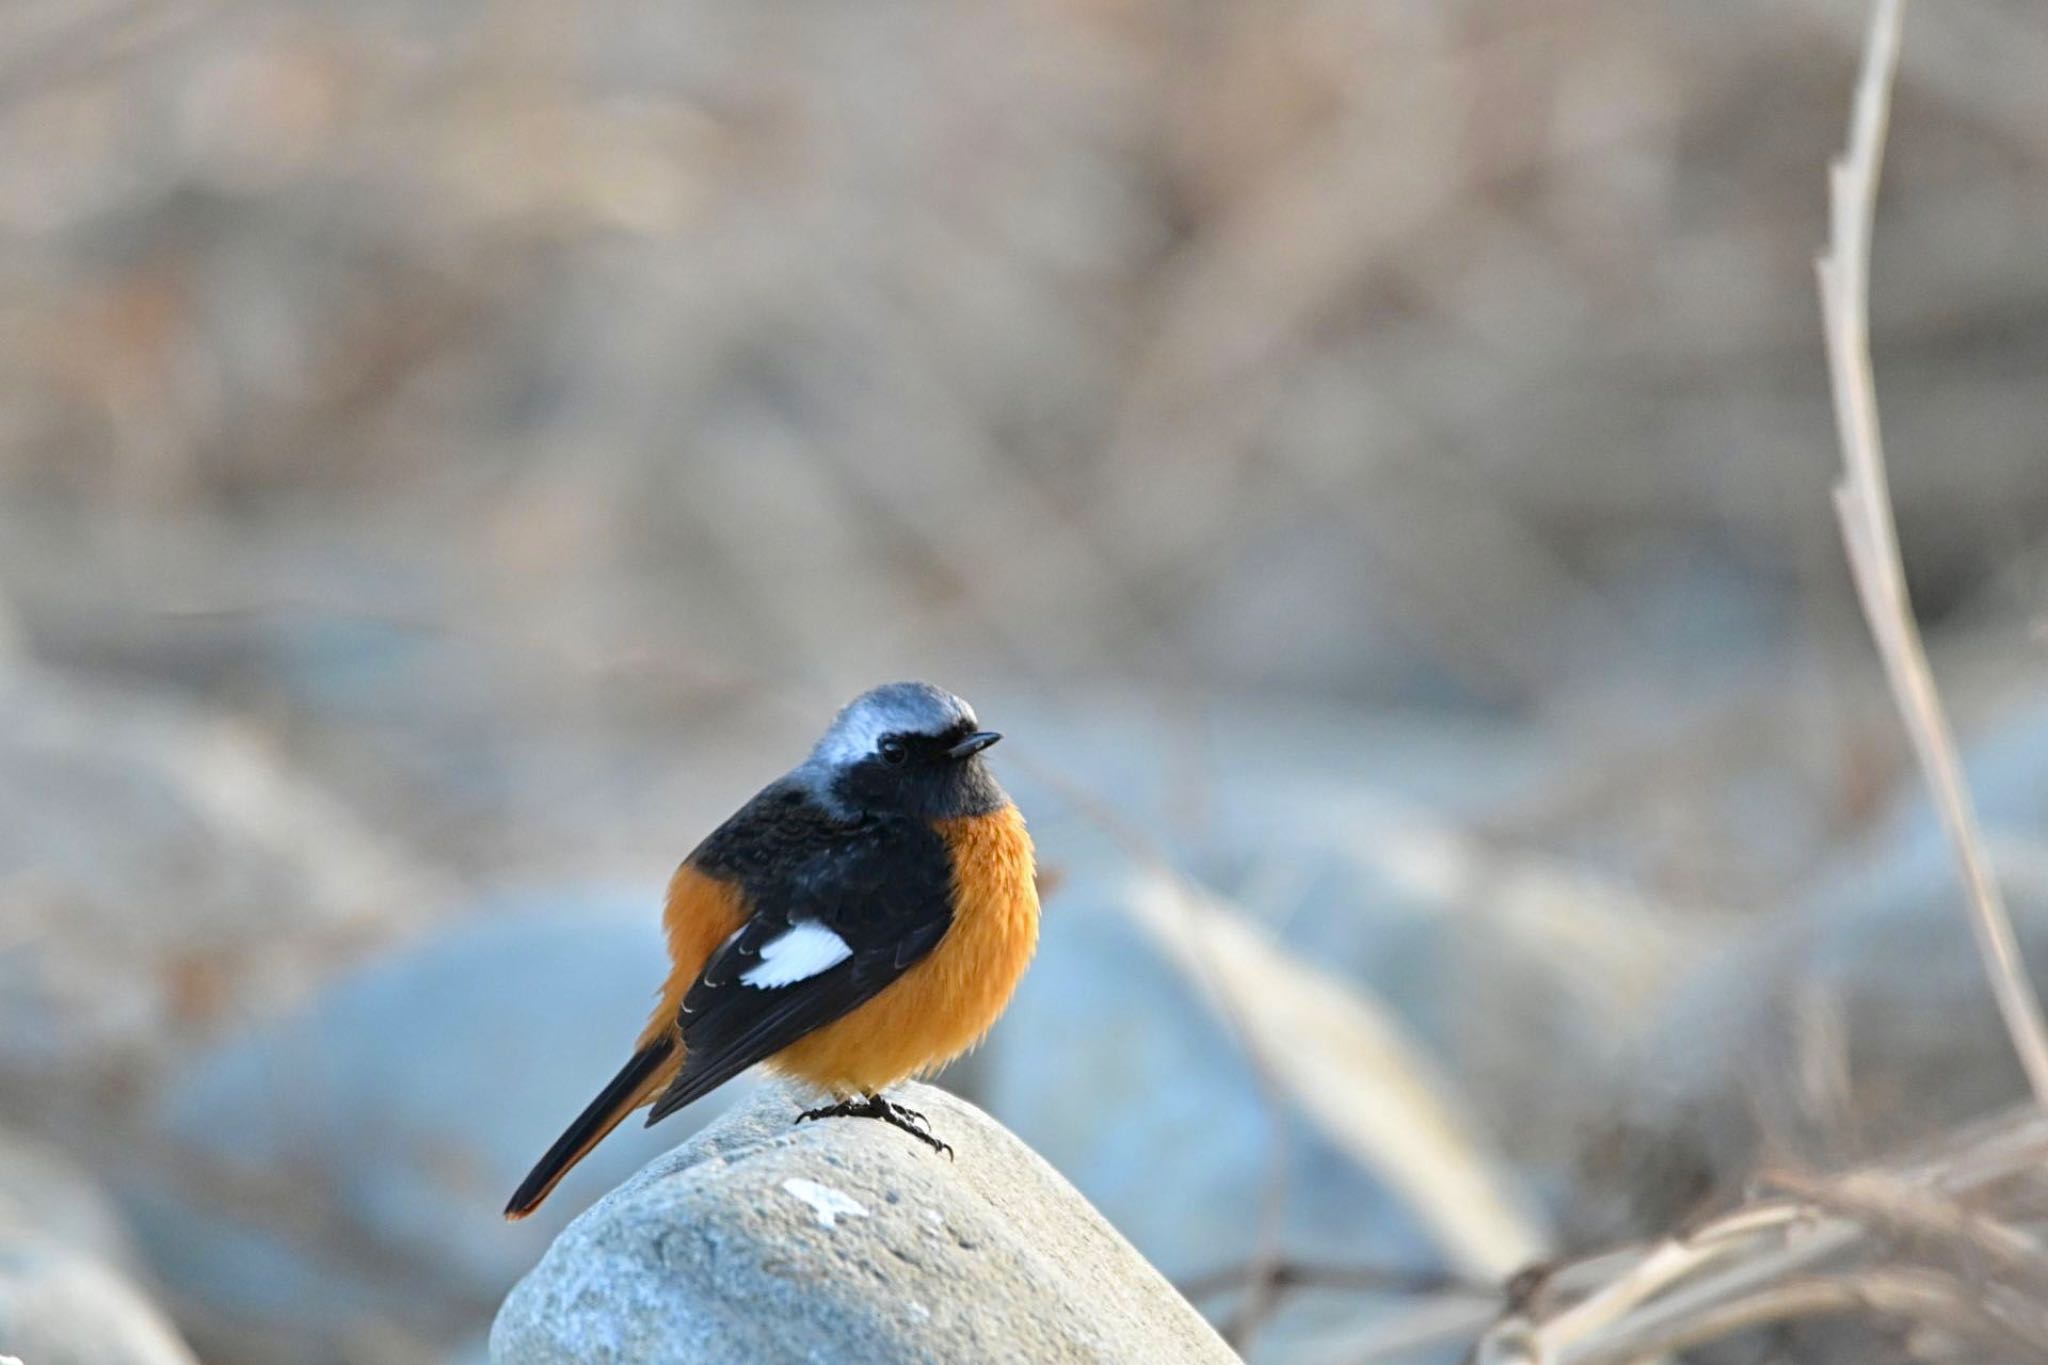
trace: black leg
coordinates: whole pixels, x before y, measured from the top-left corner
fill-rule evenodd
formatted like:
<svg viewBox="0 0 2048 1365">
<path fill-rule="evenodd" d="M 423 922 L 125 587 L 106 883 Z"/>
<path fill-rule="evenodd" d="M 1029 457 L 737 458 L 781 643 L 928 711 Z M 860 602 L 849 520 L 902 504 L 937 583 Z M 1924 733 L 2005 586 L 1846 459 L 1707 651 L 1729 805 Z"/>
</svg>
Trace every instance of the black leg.
<svg viewBox="0 0 2048 1365">
<path fill-rule="evenodd" d="M 837 1117 L 854 1117 L 880 1120 L 911 1135 L 936 1151 L 952 1157 L 954 1149 L 931 1134 L 929 1122 L 921 1113 L 896 1105 L 880 1095 L 869 1095 L 861 1099 L 841 1101 L 833 1105 L 803 1111 L 794 1122 Z"/>
</svg>

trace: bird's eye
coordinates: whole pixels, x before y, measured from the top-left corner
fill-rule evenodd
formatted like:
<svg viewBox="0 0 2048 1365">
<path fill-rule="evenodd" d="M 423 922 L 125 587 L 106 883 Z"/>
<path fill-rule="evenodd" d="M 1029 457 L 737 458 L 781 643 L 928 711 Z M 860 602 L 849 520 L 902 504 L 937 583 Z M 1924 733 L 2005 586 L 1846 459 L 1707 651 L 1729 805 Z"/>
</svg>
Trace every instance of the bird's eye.
<svg viewBox="0 0 2048 1365">
<path fill-rule="evenodd" d="M 894 765 L 903 763 L 908 755 L 908 747 L 901 739 L 890 737 L 880 741 L 879 751 L 883 759 L 888 763 Z"/>
</svg>

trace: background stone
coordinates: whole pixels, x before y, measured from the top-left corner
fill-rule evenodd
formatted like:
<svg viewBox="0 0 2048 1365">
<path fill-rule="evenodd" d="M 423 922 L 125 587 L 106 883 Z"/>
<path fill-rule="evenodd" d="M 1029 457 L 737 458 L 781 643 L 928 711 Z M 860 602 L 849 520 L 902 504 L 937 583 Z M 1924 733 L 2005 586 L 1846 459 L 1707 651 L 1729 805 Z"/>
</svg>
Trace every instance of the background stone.
<svg viewBox="0 0 2048 1365">
<path fill-rule="evenodd" d="M 253 1320 L 331 1343 L 344 1342 L 365 1316 L 381 1316 L 427 1333 L 500 1296 L 581 1206 L 745 1093 L 744 1081 L 653 1131 L 629 1122 L 595 1152 L 534 1217 L 512 1226 L 499 1216 L 504 1200 L 537 1157 L 628 1055 L 658 981 L 663 950 L 654 905 L 659 892 L 562 887 L 502 894 L 455 924 L 336 982 L 299 1012 L 227 1041 L 197 1060 L 167 1096 L 159 1127 L 187 1165 L 257 1196 L 239 1211 L 215 1210 L 204 1196 L 158 1180 L 131 1180 L 128 1192 L 145 1239 L 178 1292 L 216 1316 Z M 280 1206 L 318 1208 L 326 1233 L 311 1237 L 269 1222 Z"/>
<path fill-rule="evenodd" d="M 141 1287 L 133 1245 L 115 1207 L 83 1171 L 60 1154 L 0 1132 L 0 1355 L 39 1365 L 198 1365 L 166 1316 Z"/>
</svg>

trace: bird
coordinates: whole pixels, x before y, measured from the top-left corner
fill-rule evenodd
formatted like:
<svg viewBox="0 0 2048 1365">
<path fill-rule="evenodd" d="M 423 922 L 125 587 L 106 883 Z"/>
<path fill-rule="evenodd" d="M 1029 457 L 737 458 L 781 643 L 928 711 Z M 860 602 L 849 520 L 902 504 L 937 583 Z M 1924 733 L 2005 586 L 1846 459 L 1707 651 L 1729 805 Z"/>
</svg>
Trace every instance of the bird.
<svg viewBox="0 0 2048 1365">
<path fill-rule="evenodd" d="M 795 1122 L 846 1116 L 882 1120 L 951 1157 L 923 1115 L 885 1099 L 887 1087 L 933 1070 L 976 1045 L 1004 1011 L 1036 948 L 1040 919 L 1033 846 L 1021 814 L 982 757 L 1002 736 L 982 726 L 966 701 L 927 682 L 895 682 L 866 691 L 841 709 L 802 762 L 756 794 L 685 857 L 669 882 L 663 916 L 670 971 L 631 1057 L 539 1160 L 505 1206 L 511 1221 L 533 1213 L 568 1172 L 630 1113 L 646 1104 L 651 1126 L 759 1063 L 813 1087 L 832 1102 L 800 1112 Z"/>
</svg>

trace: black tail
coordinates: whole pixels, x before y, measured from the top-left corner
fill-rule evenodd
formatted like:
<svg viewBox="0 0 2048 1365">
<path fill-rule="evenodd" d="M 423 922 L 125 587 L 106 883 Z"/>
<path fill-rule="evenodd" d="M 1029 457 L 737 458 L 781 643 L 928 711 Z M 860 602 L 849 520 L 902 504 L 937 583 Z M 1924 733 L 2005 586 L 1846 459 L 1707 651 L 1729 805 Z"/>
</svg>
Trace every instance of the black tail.
<svg viewBox="0 0 2048 1365">
<path fill-rule="evenodd" d="M 522 1219 L 538 1207 L 567 1172 L 652 1092 L 676 1046 L 673 1037 L 664 1035 L 639 1050 L 544 1154 L 513 1195 L 504 1212 L 507 1219 Z"/>
</svg>

